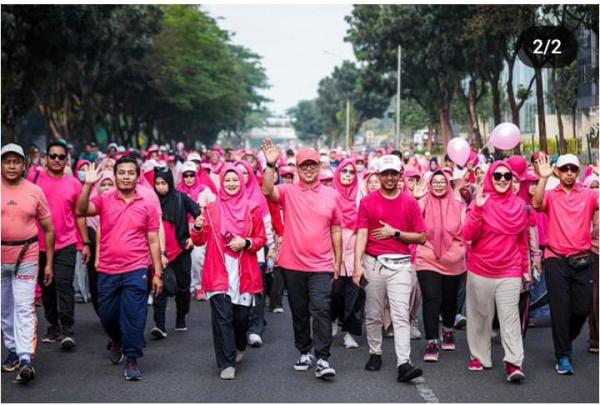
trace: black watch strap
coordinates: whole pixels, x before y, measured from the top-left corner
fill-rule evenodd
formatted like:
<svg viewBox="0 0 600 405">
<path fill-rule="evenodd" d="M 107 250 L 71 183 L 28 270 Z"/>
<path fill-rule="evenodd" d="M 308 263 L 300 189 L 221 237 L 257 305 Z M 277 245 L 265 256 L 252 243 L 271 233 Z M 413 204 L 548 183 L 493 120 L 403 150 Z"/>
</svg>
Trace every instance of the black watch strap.
<svg viewBox="0 0 600 405">
<path fill-rule="evenodd" d="M 394 234 L 394 238 L 399 239 L 400 239 L 400 231 L 396 231 Z"/>
<path fill-rule="evenodd" d="M 274 169 L 276 168 L 276 165 L 272 163 L 267 162 L 266 165 L 268 167 Z"/>
</svg>

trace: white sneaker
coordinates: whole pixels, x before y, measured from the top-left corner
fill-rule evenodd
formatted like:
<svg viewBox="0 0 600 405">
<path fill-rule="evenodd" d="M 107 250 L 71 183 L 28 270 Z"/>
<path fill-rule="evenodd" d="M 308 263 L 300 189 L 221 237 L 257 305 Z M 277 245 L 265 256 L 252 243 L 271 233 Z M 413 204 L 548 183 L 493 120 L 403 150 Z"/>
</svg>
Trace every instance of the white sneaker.
<svg viewBox="0 0 600 405">
<path fill-rule="evenodd" d="M 314 358 L 313 354 L 307 353 L 309 354 L 302 354 L 299 359 L 298 359 L 294 365 L 294 369 L 297 371 L 306 371 L 312 366 L 312 362 Z"/>
<path fill-rule="evenodd" d="M 338 322 L 332 322 L 332 336 L 336 336 L 338 334 L 339 330 L 337 323 Z"/>
<path fill-rule="evenodd" d="M 147 306 L 148 304 L 148 306 L 152 306 L 153 304 L 153 296 L 151 293 L 148 298 Z"/>
<path fill-rule="evenodd" d="M 259 335 L 255 334 L 249 334 L 248 337 L 248 345 L 252 347 L 261 347 L 263 343 L 261 338 Z"/>
<path fill-rule="evenodd" d="M 315 375 L 318 378 L 334 377 L 336 375 L 336 371 L 329 365 L 328 361 L 327 361 L 323 359 L 319 359 L 316 366 Z"/>
<path fill-rule="evenodd" d="M 243 359 L 245 354 L 245 351 L 236 351 L 236 356 L 235 361 L 236 363 L 240 363 Z"/>
<path fill-rule="evenodd" d="M 344 336 L 344 344 L 345 348 L 350 349 L 358 348 L 360 346 L 359 345 L 350 333 L 346 333 Z"/>
<path fill-rule="evenodd" d="M 418 325 L 417 321 L 413 321 L 415 322 L 411 322 L 410 329 L 410 336 L 412 340 L 416 340 L 421 339 L 422 335 L 418 327 Z"/>
<path fill-rule="evenodd" d="M 222 370 L 220 374 L 220 378 L 224 380 L 231 380 L 235 379 L 235 368 L 233 367 L 226 367 L 226 368 Z"/>
<path fill-rule="evenodd" d="M 284 311 L 282 307 L 277 307 L 275 308 L 274 308 L 272 312 L 275 313 L 283 313 Z"/>
</svg>

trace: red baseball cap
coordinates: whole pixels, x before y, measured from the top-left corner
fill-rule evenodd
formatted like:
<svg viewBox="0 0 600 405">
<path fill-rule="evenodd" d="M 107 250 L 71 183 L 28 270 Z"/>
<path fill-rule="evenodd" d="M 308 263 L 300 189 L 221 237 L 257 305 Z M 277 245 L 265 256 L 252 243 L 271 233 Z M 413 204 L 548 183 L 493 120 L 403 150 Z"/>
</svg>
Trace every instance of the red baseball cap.
<svg viewBox="0 0 600 405">
<path fill-rule="evenodd" d="M 320 156 L 319 152 L 312 148 L 309 148 L 299 151 L 296 157 L 296 164 L 299 165 L 307 161 L 313 161 L 316 163 L 320 163 Z"/>
</svg>

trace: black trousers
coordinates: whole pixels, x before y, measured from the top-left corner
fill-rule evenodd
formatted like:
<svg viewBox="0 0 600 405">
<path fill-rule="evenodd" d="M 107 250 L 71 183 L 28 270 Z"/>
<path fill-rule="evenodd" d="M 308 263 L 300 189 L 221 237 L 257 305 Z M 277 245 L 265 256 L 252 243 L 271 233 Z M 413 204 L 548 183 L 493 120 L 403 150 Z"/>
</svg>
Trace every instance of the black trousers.
<svg viewBox="0 0 600 405">
<path fill-rule="evenodd" d="M 457 303 L 456 314 L 460 313 L 461 315 L 466 316 L 466 273 L 460 276 L 459 284 L 457 292 Z"/>
<path fill-rule="evenodd" d="M 228 367 L 235 367 L 236 350 L 240 351 L 244 351 L 247 344 L 246 335 L 248 327 L 248 307 L 233 304 L 230 297 L 226 294 L 216 294 L 209 299 L 211 309 L 213 340 L 217 365 L 221 369 Z"/>
<path fill-rule="evenodd" d="M 593 276 L 591 267 L 579 271 L 572 269 L 564 258 L 548 258 L 543 263 L 549 298 L 550 311 L 555 355 L 557 359 L 564 356 L 571 356 L 572 350 L 572 342 L 580 333 L 592 306 L 593 286 Z"/>
<path fill-rule="evenodd" d="M 40 252 L 39 261 L 39 268 L 42 269 L 39 273 L 38 281 L 42 289 L 42 297 L 45 315 L 46 319 L 51 326 L 55 327 L 65 335 L 69 337 L 73 335 L 75 301 L 74 296 L 74 288 L 73 284 L 76 259 L 76 245 L 72 244 L 59 250 L 55 251 L 53 269 L 54 267 L 54 277 L 52 283 L 48 286 L 44 286 L 44 270 L 47 260 L 45 252 Z"/>
<path fill-rule="evenodd" d="M 168 265 L 174 269 L 177 285 L 177 292 L 175 296 L 176 308 L 176 321 L 185 321 L 185 318 L 190 309 L 190 303 L 191 299 L 190 295 L 191 275 L 191 251 L 185 250 L 173 261 Z M 164 293 L 156 297 L 153 302 L 155 325 L 164 331 L 165 327 L 166 317 L 167 297 Z"/>
<path fill-rule="evenodd" d="M 362 329 L 364 314 L 364 304 L 362 308 L 356 305 L 360 291 L 360 287 L 356 286 L 353 282 L 351 277 L 340 276 L 338 280 L 334 281 L 332 285 L 331 303 L 332 311 L 332 321 L 337 320 L 342 323 L 342 331 L 351 333 L 353 335 L 358 336 L 362 335 Z"/>
<path fill-rule="evenodd" d="M 332 341 L 331 318 L 331 285 L 332 273 L 326 272 L 308 272 L 282 269 L 284 283 L 287 290 L 289 303 L 292 315 L 295 343 L 295 347 L 303 354 L 309 353 L 314 343 L 315 357 L 326 360 L 330 357 L 330 349 Z M 312 323 L 313 338 L 311 338 L 311 329 L 310 320 L 312 316 Z"/>
<path fill-rule="evenodd" d="M 254 305 L 249 308 L 249 325 L 248 334 L 255 334 L 262 337 L 266 324 L 264 317 L 264 310 L 266 297 L 266 293 L 270 277 L 271 279 L 271 274 L 266 274 L 266 263 L 261 262 L 259 265 L 263 281 L 263 292 L 254 295 Z"/>
<path fill-rule="evenodd" d="M 453 276 L 444 275 L 435 271 L 423 270 L 418 270 L 417 275 L 422 294 L 422 302 L 425 336 L 427 340 L 438 339 L 440 335 L 439 332 L 439 316 L 441 312 L 443 326 L 447 328 L 453 328 L 454 324 L 457 307 L 457 296 L 460 283 L 463 275 Z"/>
<path fill-rule="evenodd" d="M 283 307 L 282 301 L 284 285 L 282 271 L 280 267 L 276 266 L 273 270 L 272 275 L 269 280 L 268 290 L 269 296 L 269 308 L 271 311 L 275 308 L 279 308 Z"/>
<path fill-rule="evenodd" d="M 95 265 L 96 257 L 96 231 L 92 228 L 88 226 L 88 232 L 91 245 L 90 247 L 91 253 L 89 261 L 87 265 L 88 280 L 89 284 L 89 289 L 91 297 L 91 301 L 95 311 L 97 315 L 99 315 L 98 308 L 98 280 L 97 273 Z"/>
</svg>

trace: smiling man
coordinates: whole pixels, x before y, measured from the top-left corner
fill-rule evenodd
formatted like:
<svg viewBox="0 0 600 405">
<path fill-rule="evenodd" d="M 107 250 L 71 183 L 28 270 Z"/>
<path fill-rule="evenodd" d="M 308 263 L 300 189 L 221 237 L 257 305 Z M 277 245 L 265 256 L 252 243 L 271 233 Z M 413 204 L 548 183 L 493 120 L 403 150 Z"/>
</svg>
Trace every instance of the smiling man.
<svg viewBox="0 0 600 405">
<path fill-rule="evenodd" d="M 598 210 L 598 193 L 577 183 L 580 166 L 577 156 L 567 154 L 559 157 L 554 168 L 549 164 L 547 156 L 541 154 L 537 160 L 540 179 L 533 198 L 533 205 L 536 210 L 543 211 L 548 215 L 548 236 L 543 265 L 548 290 L 555 355 L 557 362 L 554 369 L 560 374 L 573 374 L 574 370 L 571 363 L 572 342 L 579 334 L 592 307 L 593 285 L 593 271 L 599 271 L 591 266 L 591 229 L 594 212 Z M 545 191 L 547 180 L 553 174 L 559 178 L 560 184 L 551 190 Z"/>
<path fill-rule="evenodd" d="M 331 282 L 334 272 L 340 273 L 342 255 L 341 212 L 339 208 L 339 194 L 331 188 L 322 186 L 319 181 L 320 154 L 314 149 L 306 149 L 299 152 L 296 160 L 298 167 L 299 183 L 274 186 L 275 163 L 279 160 L 280 151 L 267 138 L 263 146 L 267 162 L 262 190 L 269 200 L 283 206 L 285 224 L 282 245 L 278 262 L 281 268 L 292 314 L 296 347 L 301 354 L 294 366 L 295 371 L 307 371 L 312 365 L 313 357 L 310 353 L 314 342 L 314 351 L 317 359 L 315 374 L 317 378 L 334 377 L 336 372 L 328 363 L 332 338 L 331 313 Z M 311 316 L 313 335 L 311 340 L 310 320 Z"/>
</svg>

